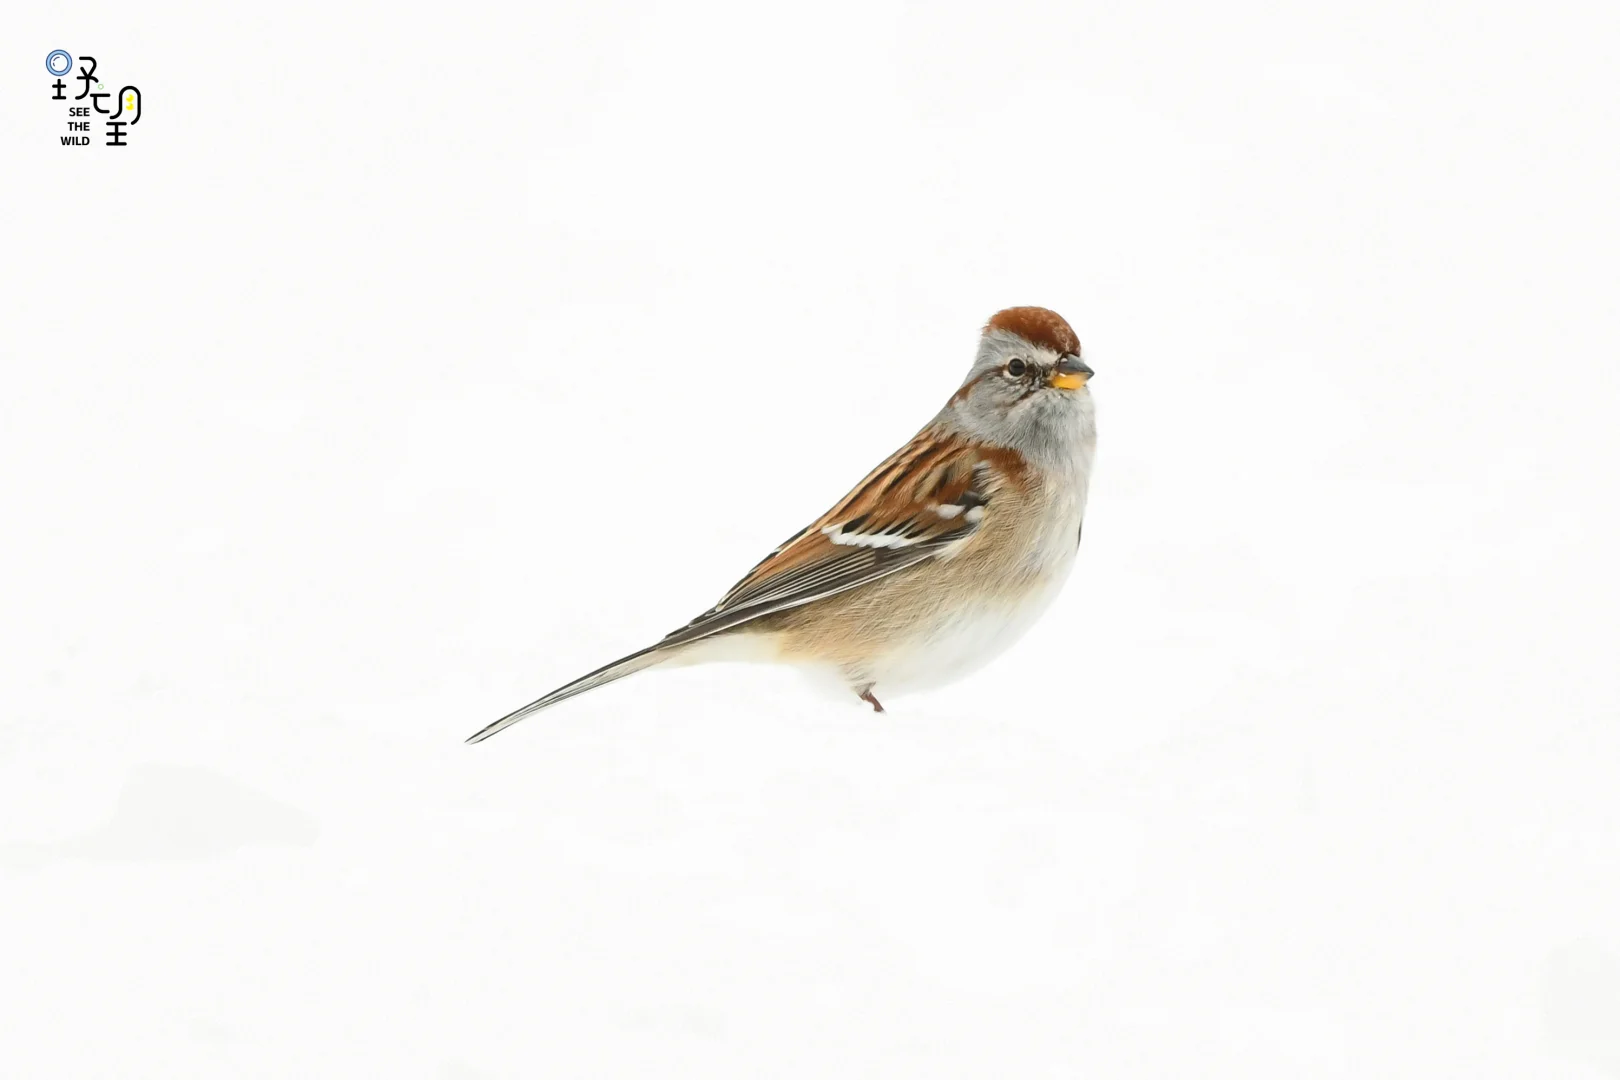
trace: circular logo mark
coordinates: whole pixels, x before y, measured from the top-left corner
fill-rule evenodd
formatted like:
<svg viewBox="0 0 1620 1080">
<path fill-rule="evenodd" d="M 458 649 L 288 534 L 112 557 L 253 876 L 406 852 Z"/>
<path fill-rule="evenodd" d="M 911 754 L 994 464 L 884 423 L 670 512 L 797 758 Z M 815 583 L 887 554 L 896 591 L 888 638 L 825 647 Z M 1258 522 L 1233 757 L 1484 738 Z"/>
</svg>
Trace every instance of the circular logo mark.
<svg viewBox="0 0 1620 1080">
<path fill-rule="evenodd" d="M 54 76 L 61 76 L 71 71 L 73 64 L 73 57 L 65 51 L 59 49 L 49 52 L 46 61 L 48 72 Z"/>
</svg>

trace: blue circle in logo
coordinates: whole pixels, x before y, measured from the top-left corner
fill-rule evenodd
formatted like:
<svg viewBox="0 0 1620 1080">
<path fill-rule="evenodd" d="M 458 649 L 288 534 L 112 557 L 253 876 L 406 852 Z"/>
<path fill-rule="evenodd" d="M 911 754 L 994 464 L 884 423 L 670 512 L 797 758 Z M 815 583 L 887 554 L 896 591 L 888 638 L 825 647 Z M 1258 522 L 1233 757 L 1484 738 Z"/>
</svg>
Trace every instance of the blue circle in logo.
<svg viewBox="0 0 1620 1080">
<path fill-rule="evenodd" d="M 71 71 L 73 64 L 73 57 L 65 51 L 58 49 L 49 53 L 46 60 L 48 72 L 54 76 L 61 76 Z M 63 65 L 58 70 L 57 63 L 59 57 Z"/>
</svg>

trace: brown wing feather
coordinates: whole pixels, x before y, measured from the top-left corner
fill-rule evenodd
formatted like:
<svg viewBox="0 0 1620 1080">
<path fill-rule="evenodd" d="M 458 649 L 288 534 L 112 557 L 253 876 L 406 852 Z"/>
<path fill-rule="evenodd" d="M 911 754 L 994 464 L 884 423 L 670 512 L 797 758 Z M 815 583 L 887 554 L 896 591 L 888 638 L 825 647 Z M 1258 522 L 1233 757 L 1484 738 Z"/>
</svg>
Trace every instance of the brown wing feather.
<svg viewBox="0 0 1620 1080">
<path fill-rule="evenodd" d="M 671 643 L 700 638 L 778 610 L 799 605 L 876 580 L 942 553 L 977 530 L 986 511 L 995 474 L 1003 471 L 994 451 L 927 429 L 875 469 L 841 501 L 762 560 L 711 609 L 665 639 Z"/>
</svg>

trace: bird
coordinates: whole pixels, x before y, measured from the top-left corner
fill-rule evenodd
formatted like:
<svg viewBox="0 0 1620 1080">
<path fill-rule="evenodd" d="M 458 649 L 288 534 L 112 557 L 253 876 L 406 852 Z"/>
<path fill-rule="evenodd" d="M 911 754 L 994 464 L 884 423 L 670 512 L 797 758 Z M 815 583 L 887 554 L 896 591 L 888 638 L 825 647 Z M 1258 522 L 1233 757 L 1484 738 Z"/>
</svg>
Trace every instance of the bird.
<svg viewBox="0 0 1620 1080">
<path fill-rule="evenodd" d="M 1073 567 L 1081 537 L 1097 437 L 1088 366 L 1070 323 L 1048 308 L 1024 306 L 1000 310 L 983 326 L 967 377 L 931 421 L 821 516 L 775 548 L 709 609 L 656 642 L 559 687 L 475 732 L 467 741 L 478 743 L 544 709 L 655 665 L 744 660 L 786 663 L 829 673 L 878 714 L 885 711 L 875 692 L 900 693 L 950 682 L 984 665 L 1020 638 L 1055 599 Z"/>
</svg>

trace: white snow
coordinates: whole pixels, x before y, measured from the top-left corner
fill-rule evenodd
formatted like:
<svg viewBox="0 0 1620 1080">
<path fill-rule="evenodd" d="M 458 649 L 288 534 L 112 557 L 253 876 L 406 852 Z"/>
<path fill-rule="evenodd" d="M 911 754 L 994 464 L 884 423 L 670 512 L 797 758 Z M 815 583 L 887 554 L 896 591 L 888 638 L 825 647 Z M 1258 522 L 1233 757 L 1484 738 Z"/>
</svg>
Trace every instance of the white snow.
<svg viewBox="0 0 1620 1080">
<path fill-rule="evenodd" d="M 202 9 L 90 2 L 10 15 L 0 316 L 0 1074 L 21 1077 L 870 1077 L 1597 1078 L 1620 1075 L 1620 538 L 1616 517 L 1620 142 L 1614 138 L 1614 6 L 1047 4 L 893 6 L 456 5 L 434 15 L 378 4 Z M 869 708 L 809 693 L 792 672 L 734 664 L 645 673 L 542 714 L 475 748 L 460 740 L 504 712 L 685 622 L 911 435 L 957 386 L 984 318 L 1007 304 L 1048 304 L 1073 321 L 1096 373 L 1099 460 L 1076 574 L 1026 642 L 958 686 Z M 40 59 L 61 47 L 145 95 L 129 148 L 66 148 Z"/>
</svg>

